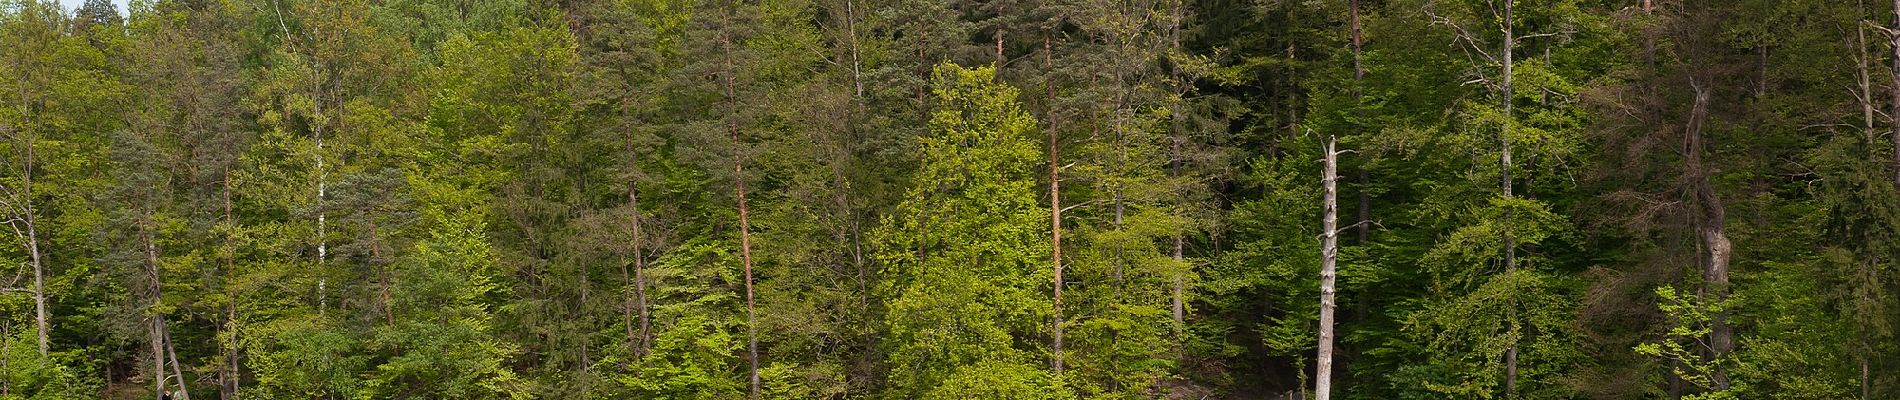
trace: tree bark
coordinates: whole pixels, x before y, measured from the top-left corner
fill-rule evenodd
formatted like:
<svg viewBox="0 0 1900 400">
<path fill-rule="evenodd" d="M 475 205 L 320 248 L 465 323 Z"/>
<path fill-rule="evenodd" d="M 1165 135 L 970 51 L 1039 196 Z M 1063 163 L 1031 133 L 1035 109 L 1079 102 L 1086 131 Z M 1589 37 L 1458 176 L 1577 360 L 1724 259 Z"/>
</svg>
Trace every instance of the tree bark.
<svg viewBox="0 0 1900 400">
<path fill-rule="evenodd" d="M 161 323 L 157 315 L 152 315 L 147 330 L 150 354 L 152 362 L 154 378 L 154 400 L 166 400 L 167 375 L 165 371 L 166 359 L 159 327 Z"/>
<path fill-rule="evenodd" d="M 158 251 L 154 238 L 153 212 L 150 204 L 146 204 L 140 225 L 139 236 L 145 255 L 145 269 L 151 281 L 151 302 L 150 309 L 152 321 L 148 337 L 154 362 L 158 395 L 162 396 L 165 392 L 165 367 L 169 358 L 179 386 L 179 400 L 189 400 L 181 370 L 177 365 L 175 353 L 170 343 L 170 334 L 160 307 L 162 303 L 162 273 Z"/>
<path fill-rule="evenodd" d="M 1696 228 L 1698 237 L 1706 252 L 1704 277 L 1705 281 L 1704 296 L 1709 301 L 1719 302 L 1726 299 L 1729 285 L 1729 265 L 1733 247 L 1725 231 L 1726 210 L 1710 179 L 1711 174 L 1704 163 L 1704 128 L 1709 117 L 1710 89 L 1692 81 L 1695 93 L 1689 120 L 1685 127 L 1686 141 L 1686 170 L 1694 199 L 1698 206 L 1700 217 Z M 1711 356 L 1718 359 L 1733 351 L 1733 333 L 1726 321 L 1727 312 L 1720 312 L 1711 316 L 1711 330 L 1709 337 Z M 1726 390 L 1731 387 L 1724 371 L 1714 370 L 1711 375 L 1716 390 Z"/>
<path fill-rule="evenodd" d="M 1170 175 L 1179 183 L 1182 177 L 1183 151 L 1184 115 L 1182 107 L 1189 86 L 1186 82 L 1180 63 L 1176 60 L 1170 66 L 1170 74 L 1175 96 L 1170 105 Z M 1192 268 L 1182 268 L 1174 275 L 1170 299 L 1170 305 L 1177 356 L 1182 353 L 1185 333 L 1185 304 L 1186 278 Z M 1171 5 L 1172 18 L 1169 29 L 1170 48 L 1177 54 L 1183 50 L 1180 38 L 1185 16 L 1184 0 L 1172 0 Z M 1172 246 L 1171 257 L 1178 267 L 1184 265 L 1184 235 L 1178 231 L 1172 236 Z M 1187 204 L 1185 193 L 1176 192 L 1181 207 Z M 1168 54 L 1173 58 L 1176 54 Z"/>
<path fill-rule="evenodd" d="M 1503 196 L 1507 199 L 1514 199 L 1512 169 L 1513 161 L 1510 140 L 1511 128 L 1514 123 L 1512 116 L 1514 89 L 1513 84 L 1515 39 L 1514 26 L 1513 1 L 1503 1 L 1503 48 L 1501 52 L 1502 67 L 1501 82 L 1501 105 L 1505 120 L 1499 133 L 1501 183 Z M 1504 352 L 1505 376 L 1504 383 L 1505 399 L 1514 399 L 1518 374 L 1517 347 L 1514 341 Z M 1509 227 L 1512 214 L 1507 210 L 1505 214 L 1506 222 L 1503 231 L 1505 274 L 1510 279 L 1515 280 L 1516 244 L 1515 238 Z M 1516 315 L 1515 286 L 1508 305 L 1508 329 L 1514 332 L 1519 329 Z"/>
<path fill-rule="evenodd" d="M 1362 86 L 1365 73 L 1362 60 L 1362 42 L 1359 0 L 1348 0 L 1351 49 L 1353 58 L 1354 84 L 1352 91 L 1355 116 L 1363 116 L 1360 108 L 1363 104 Z M 1370 159 L 1364 159 L 1357 168 L 1358 194 L 1357 221 L 1357 243 L 1362 246 L 1369 242 L 1370 213 L 1369 173 L 1367 169 Z M 1369 157 L 1362 152 L 1361 157 Z"/>
<path fill-rule="evenodd" d="M 164 342 L 166 355 L 170 360 L 173 376 L 179 389 L 175 398 L 177 400 L 190 400 L 189 390 L 182 372 L 182 364 L 176 355 L 175 346 L 172 340 L 168 325 L 164 321 L 163 315 L 158 316 Z"/>
<path fill-rule="evenodd" d="M 1051 257 L 1054 276 L 1052 280 L 1053 288 L 1052 357 L 1051 366 L 1059 375 L 1064 369 L 1063 336 L 1062 293 L 1064 285 L 1061 245 L 1061 204 L 1059 190 L 1059 130 L 1055 115 L 1055 98 L 1052 79 L 1046 75 L 1044 83 L 1046 109 L 1045 119 L 1050 122 L 1047 130 L 1049 151 L 1049 167 L 1050 179 L 1049 188 L 1052 234 Z M 1043 32 L 1043 58 L 1045 70 L 1053 71 L 1052 44 L 1049 32 L 1047 28 Z"/>
<path fill-rule="evenodd" d="M 1337 140 L 1329 137 L 1324 149 L 1325 153 L 1322 180 L 1324 191 L 1323 200 L 1321 277 L 1318 352 L 1315 379 L 1315 400 L 1326 400 L 1330 399 L 1335 317 L 1335 290 L 1338 230 L 1337 189 Z"/>
<path fill-rule="evenodd" d="M 1892 83 L 1890 87 L 1890 96 L 1893 100 L 1890 105 L 1889 114 L 1892 118 L 1900 119 L 1900 0 L 1894 0 L 1894 19 L 1889 28 L 1890 46 L 1892 52 L 1891 67 L 1890 71 Z M 1894 179 L 1895 185 L 1900 186 L 1900 122 L 1895 122 L 1892 127 L 1890 134 L 1891 144 L 1894 150 L 1892 164 L 1895 171 Z"/>
<path fill-rule="evenodd" d="M 729 134 L 733 148 L 734 180 L 739 220 L 741 253 L 743 268 L 747 315 L 747 338 L 750 369 L 750 398 L 757 399 L 761 394 L 761 379 L 759 373 L 759 358 L 752 267 L 752 258 L 750 250 L 749 220 L 746 196 L 743 144 L 739 135 L 735 76 L 737 72 L 733 64 L 733 46 L 730 34 L 730 14 L 732 10 L 728 9 L 722 16 L 720 39 L 724 57 L 724 72 L 723 76 L 726 105 L 726 120 Z"/>
<path fill-rule="evenodd" d="M 327 216 L 324 207 L 324 201 L 327 194 L 327 172 L 325 168 L 323 130 L 320 122 L 314 131 L 316 150 L 315 160 L 317 172 L 317 195 L 315 201 L 315 207 L 317 211 L 317 224 L 316 233 L 318 245 L 318 265 L 315 272 L 318 276 L 318 285 L 317 289 L 318 309 L 320 316 L 327 311 L 327 275 L 324 269 L 327 259 L 327 234 L 326 230 Z"/>
</svg>

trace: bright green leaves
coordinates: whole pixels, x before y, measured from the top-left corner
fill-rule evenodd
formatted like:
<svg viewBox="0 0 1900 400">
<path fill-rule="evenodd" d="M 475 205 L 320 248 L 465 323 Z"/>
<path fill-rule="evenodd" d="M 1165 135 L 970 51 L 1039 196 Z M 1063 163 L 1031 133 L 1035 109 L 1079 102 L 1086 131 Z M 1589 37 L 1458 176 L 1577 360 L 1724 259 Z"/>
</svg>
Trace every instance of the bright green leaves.
<svg viewBox="0 0 1900 400">
<path fill-rule="evenodd" d="M 1690 395 L 1684 399 L 1708 400 L 1735 399 L 1738 392 L 1745 392 L 1747 385 L 1741 384 L 1730 390 L 1712 390 L 1717 387 L 1715 381 L 1721 372 L 1733 367 L 1737 354 L 1728 354 L 1712 358 L 1707 355 L 1711 352 L 1707 339 L 1713 328 L 1712 324 L 1741 299 L 1733 296 L 1719 300 L 1680 291 L 1672 287 L 1658 287 L 1655 292 L 1660 301 L 1657 307 L 1671 319 L 1660 341 L 1638 345 L 1634 349 L 1637 353 L 1656 358 L 1669 365 L 1675 375 L 1694 385 L 1711 391 Z"/>
<path fill-rule="evenodd" d="M 882 233 L 890 311 L 887 315 L 891 391 L 896 396 L 947 397 L 978 394 L 968 376 L 978 370 L 1008 374 L 992 378 L 1015 383 L 997 390 L 1017 390 L 1051 378 L 1038 367 L 1048 354 L 1039 347 L 1050 318 L 1049 213 L 1038 205 L 1034 166 L 1038 165 L 1035 121 L 1015 103 L 1016 89 L 994 82 L 990 69 L 967 70 L 946 63 L 936 68 L 936 105 L 927 135 L 919 139 L 923 160 L 896 218 Z"/>
</svg>

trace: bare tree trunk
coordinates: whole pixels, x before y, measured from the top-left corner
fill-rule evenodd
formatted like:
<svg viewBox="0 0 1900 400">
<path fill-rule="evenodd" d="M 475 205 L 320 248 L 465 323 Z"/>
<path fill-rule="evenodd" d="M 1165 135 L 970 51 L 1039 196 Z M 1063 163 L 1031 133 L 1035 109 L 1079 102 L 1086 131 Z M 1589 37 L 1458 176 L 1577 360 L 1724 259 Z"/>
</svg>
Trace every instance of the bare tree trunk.
<svg viewBox="0 0 1900 400">
<path fill-rule="evenodd" d="M 44 282 L 45 270 L 37 239 L 37 221 L 33 205 L 33 182 L 36 165 L 37 137 L 30 128 L 21 128 L 17 146 L 22 149 L 20 169 L 22 180 L 18 194 L 6 187 L 8 197 L 14 197 L 5 200 L 4 207 L 12 209 L 10 218 L 21 222 L 9 224 L 19 237 L 21 225 L 26 229 L 23 240 L 33 268 L 34 280 L 33 296 L 35 308 L 35 319 L 38 351 L 43 364 L 50 353 L 50 330 Z M 23 73 L 19 78 L 20 84 L 18 109 L 22 116 L 29 115 L 26 77 Z"/>
<path fill-rule="evenodd" d="M 1892 83 L 1890 87 L 1890 96 L 1893 100 L 1890 105 L 1889 114 L 1892 118 L 1900 119 L 1900 0 L 1894 0 L 1894 20 L 1889 29 L 1890 43 L 1892 54 L 1891 66 L 1890 70 Z M 1900 122 L 1895 122 L 1892 128 L 1890 137 L 1894 151 L 1893 158 L 1893 166 L 1895 170 L 1894 180 L 1896 185 L 1900 185 Z M 1871 98 L 1867 101 L 1872 102 Z"/>
<path fill-rule="evenodd" d="M 188 394 L 182 394 L 185 390 L 181 370 L 176 365 L 175 351 L 172 351 L 169 342 L 169 330 L 165 325 L 164 315 L 158 309 L 162 302 L 162 274 L 159 256 L 153 232 L 153 212 L 150 204 L 146 204 L 140 224 L 139 236 L 145 255 L 145 268 L 151 283 L 151 304 L 149 310 L 152 314 L 148 342 L 150 342 L 156 377 L 155 385 L 159 396 L 164 396 L 166 383 L 165 369 L 168 357 L 173 364 L 173 373 L 178 375 L 178 383 L 182 399 L 188 399 Z"/>
<path fill-rule="evenodd" d="M 159 327 L 161 323 L 157 315 L 152 315 L 148 327 L 148 338 L 150 354 L 153 363 L 154 385 L 154 399 L 161 400 L 166 400 L 167 375 L 165 371 L 166 359 Z"/>
<path fill-rule="evenodd" d="M 1337 168 L 1337 148 L 1336 139 L 1329 137 L 1324 149 L 1325 153 L 1322 180 L 1324 190 L 1322 228 L 1321 289 L 1317 364 L 1315 379 L 1316 400 L 1328 400 L 1330 395 L 1333 358 L 1336 264 L 1338 251 Z"/>
<path fill-rule="evenodd" d="M 859 47 L 857 32 L 855 27 L 856 17 L 854 4 L 852 0 L 846 0 L 846 25 L 849 36 L 849 43 L 852 60 L 852 80 L 855 91 L 855 97 L 860 98 L 864 97 L 862 79 L 861 79 Z"/>
<path fill-rule="evenodd" d="M 175 346 L 172 341 L 168 325 L 164 321 L 162 313 L 158 318 L 164 342 L 165 351 L 167 356 L 170 360 L 173 376 L 179 389 L 175 398 L 178 400 L 190 400 L 189 390 L 182 372 L 182 364 L 176 355 Z"/>
<path fill-rule="evenodd" d="M 1499 135 L 1501 179 L 1502 193 L 1507 200 L 1513 198 L 1514 183 L 1512 175 L 1512 148 L 1510 142 L 1511 128 L 1515 121 L 1512 117 L 1514 89 L 1513 84 L 1515 39 L 1512 1 L 1505 1 L 1503 20 L 1503 48 L 1501 52 L 1502 68 L 1501 80 L 1502 108 L 1505 119 Z M 1504 386 L 1506 399 L 1514 399 L 1518 374 L 1516 343 L 1512 343 L 1504 352 L 1505 374 Z M 1508 210 L 1505 215 L 1506 223 L 1503 232 L 1505 273 L 1509 279 L 1516 280 L 1516 243 L 1514 235 L 1509 228 L 1509 220 L 1513 217 Z M 1508 304 L 1508 326 L 1511 331 L 1518 330 L 1515 288 L 1513 284 L 1511 300 Z"/>
<path fill-rule="evenodd" d="M 1048 134 L 1050 179 L 1049 190 L 1051 201 L 1052 252 L 1053 282 L 1053 307 L 1054 321 L 1052 325 L 1053 333 L 1053 342 L 1052 367 L 1059 375 L 1064 369 L 1063 331 L 1062 294 L 1064 286 L 1063 272 L 1064 268 L 1061 250 L 1061 214 L 1060 185 L 1059 144 L 1057 130 L 1051 129 Z"/>
<path fill-rule="evenodd" d="M 1178 182 L 1182 176 L 1184 132 L 1184 114 L 1181 109 L 1189 86 L 1186 82 L 1180 62 L 1174 62 L 1170 67 L 1171 80 L 1174 87 L 1175 97 L 1170 105 L 1170 173 Z M 1185 333 L 1185 304 L 1186 278 L 1191 269 L 1184 268 L 1175 274 L 1170 297 L 1170 305 L 1177 356 L 1182 352 Z M 1185 18 L 1184 0 L 1172 0 L 1171 5 L 1172 17 L 1169 28 L 1169 37 L 1171 49 L 1176 52 L 1181 51 L 1181 28 Z M 1177 231 L 1172 238 L 1171 258 L 1178 266 L 1184 264 L 1184 235 Z M 1186 204 L 1185 193 L 1176 193 L 1182 202 Z"/>
<path fill-rule="evenodd" d="M 750 248 L 749 222 L 744 171 L 744 153 L 739 135 L 735 78 L 737 72 L 733 65 L 732 40 L 730 36 L 730 10 L 726 10 L 727 15 L 722 15 L 720 38 L 724 56 L 724 72 L 723 76 L 726 105 L 726 120 L 734 154 L 734 181 L 739 218 L 741 253 L 743 267 L 747 314 L 747 336 L 750 370 L 750 397 L 756 399 L 761 396 L 761 382 L 759 372 L 759 358 L 751 255 Z"/>
<path fill-rule="evenodd" d="M 1049 150 L 1049 168 L 1050 178 L 1049 185 L 1052 237 L 1051 255 L 1053 274 L 1053 288 L 1052 357 L 1051 366 L 1059 375 L 1064 369 L 1063 333 L 1062 294 L 1064 284 L 1061 248 L 1061 203 L 1059 190 L 1059 131 L 1054 114 L 1055 97 L 1052 83 L 1046 78 L 1044 84 L 1048 113 L 1045 117 L 1051 122 L 1047 130 Z M 1045 69 L 1053 71 L 1052 52 L 1052 45 L 1049 32 L 1046 28 L 1043 33 L 1043 52 Z"/>
<path fill-rule="evenodd" d="M 327 260 L 327 234 L 326 230 L 327 218 L 324 202 L 327 193 L 327 173 L 325 169 L 323 131 L 319 123 L 319 127 L 315 129 L 317 182 L 317 195 L 315 203 L 317 214 L 318 265 L 315 271 L 318 275 L 318 284 L 317 292 L 319 316 L 327 311 L 327 275 L 324 268 Z"/>
<path fill-rule="evenodd" d="M 1863 126 L 1863 135 L 1871 145 L 1873 140 L 1875 117 L 1875 107 L 1874 95 L 1871 83 L 1871 73 L 1869 64 L 1871 57 L 1867 49 L 1868 45 L 1865 25 L 1858 25 L 1856 31 L 1856 39 L 1854 43 L 1858 51 L 1856 59 L 1857 72 L 1856 76 L 1859 89 L 1857 96 L 1862 106 Z"/>
<path fill-rule="evenodd" d="M 1723 301 L 1727 296 L 1729 281 L 1729 265 L 1732 252 L 1732 244 L 1725 233 L 1726 209 L 1714 189 L 1704 162 L 1704 129 L 1709 115 L 1710 89 L 1693 82 L 1695 94 L 1690 116 L 1684 130 L 1687 136 L 1686 167 L 1692 192 L 1700 212 L 1697 233 L 1706 254 L 1704 294 L 1709 301 Z M 1734 347 L 1732 330 L 1726 321 L 1727 312 L 1721 312 L 1711 316 L 1710 348 L 1713 358 L 1725 357 Z M 1714 370 L 1711 375 L 1716 390 L 1727 390 L 1731 386 L 1724 371 Z"/>
<path fill-rule="evenodd" d="M 1362 42 L 1359 0 L 1348 0 L 1351 49 L 1353 58 L 1354 82 L 1352 93 L 1355 115 L 1361 115 L 1362 91 L 1361 87 L 1365 73 L 1362 61 Z M 1357 243 L 1362 246 L 1369 242 L 1370 209 L 1369 173 L 1367 169 L 1370 159 L 1362 161 L 1357 170 L 1357 177 L 1359 188 L 1357 214 Z M 1362 152 L 1360 157 L 1368 157 Z"/>
<path fill-rule="evenodd" d="M 45 275 L 41 253 L 38 245 L 36 228 L 30 198 L 24 201 L 26 205 L 26 227 L 27 245 L 34 271 L 34 288 L 33 293 L 35 305 L 35 317 L 38 350 L 43 364 L 50 352 L 50 323 L 46 300 Z M 27 192 L 29 197 L 31 192 L 29 177 Z"/>
</svg>

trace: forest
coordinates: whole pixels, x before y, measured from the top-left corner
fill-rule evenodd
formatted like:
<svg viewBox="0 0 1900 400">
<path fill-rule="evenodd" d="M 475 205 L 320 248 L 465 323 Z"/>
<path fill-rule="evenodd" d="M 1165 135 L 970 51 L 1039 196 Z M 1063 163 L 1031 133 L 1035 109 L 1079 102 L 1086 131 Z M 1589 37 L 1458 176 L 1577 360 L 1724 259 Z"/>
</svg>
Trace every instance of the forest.
<svg viewBox="0 0 1900 400">
<path fill-rule="evenodd" d="M 0 286 L 0 400 L 66 399 L 1874 399 L 1900 395 L 1900 1 L 1858 0 L 186 0 L 0 1 Z"/>
</svg>

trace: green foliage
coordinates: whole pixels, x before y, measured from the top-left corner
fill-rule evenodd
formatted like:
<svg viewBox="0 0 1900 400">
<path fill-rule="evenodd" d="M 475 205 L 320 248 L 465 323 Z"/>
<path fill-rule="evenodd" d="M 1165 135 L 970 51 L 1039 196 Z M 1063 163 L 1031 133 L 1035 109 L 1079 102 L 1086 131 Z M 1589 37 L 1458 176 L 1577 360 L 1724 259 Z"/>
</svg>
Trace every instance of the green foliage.
<svg viewBox="0 0 1900 400">
<path fill-rule="evenodd" d="M 1046 209 L 1038 206 L 1033 169 L 1038 156 L 1032 134 L 1036 132 L 1035 121 L 1015 103 L 1015 89 L 993 82 L 993 69 L 969 70 L 945 63 L 936 68 L 935 110 L 931 114 L 930 131 L 917 145 L 924 157 L 898 215 L 882 234 L 886 280 L 881 289 L 891 297 L 887 318 L 891 389 L 896 396 L 953 396 L 960 386 L 948 386 L 969 367 L 1017 374 L 998 378 L 1008 382 L 1035 382 L 1044 370 L 1002 366 L 1032 364 L 1047 356 L 1038 345 L 1050 319 L 1050 297 L 1046 294 L 1052 271 L 1042 257 L 1049 252 Z"/>
<path fill-rule="evenodd" d="M 1703 296 L 1688 294 L 1671 287 L 1658 287 L 1655 294 L 1661 299 L 1657 307 L 1672 319 L 1662 341 L 1638 345 L 1634 349 L 1637 353 L 1656 358 L 1670 365 L 1676 375 L 1688 382 L 1709 391 L 1686 397 L 1707 400 L 1736 398 L 1736 392 L 1746 391 L 1746 385 L 1738 383 L 1737 388 L 1728 390 L 1716 390 L 1715 380 L 1720 371 L 1734 368 L 1734 355 L 1708 356 L 1712 351 L 1705 339 L 1710 334 L 1712 321 L 1738 302 L 1738 298 L 1710 299 Z"/>
<path fill-rule="evenodd" d="M 758 1 L 140 0 L 123 13 L 101 0 L 70 10 L 39 0 L 0 1 L 0 223 L 0 399 L 153 398 L 152 390 L 188 390 L 197 398 L 750 398 L 755 363 L 762 399 L 1263 398 L 1312 394 L 1317 356 L 1321 138 L 1340 138 L 1340 242 L 1331 397 L 1343 399 L 1892 398 L 1897 394 L 1900 220 L 1887 42 L 1891 5 L 1820 0 L 1657 3 L 1653 8 L 1598 1 L 1471 0 L 1319 2 L 791 0 Z M 50 352 L 37 350 L 36 281 L 44 280 Z M 1732 243 L 1726 277 L 1708 269 L 1715 242 Z M 1731 330 L 1739 347 L 1721 355 L 1708 342 Z M 1063 257 L 1061 310 L 1054 295 L 1055 251 Z M 742 256 L 741 190 L 750 244 Z"/>
</svg>

